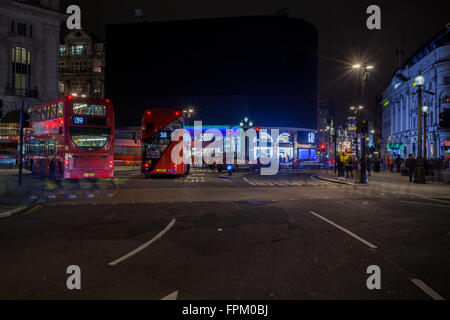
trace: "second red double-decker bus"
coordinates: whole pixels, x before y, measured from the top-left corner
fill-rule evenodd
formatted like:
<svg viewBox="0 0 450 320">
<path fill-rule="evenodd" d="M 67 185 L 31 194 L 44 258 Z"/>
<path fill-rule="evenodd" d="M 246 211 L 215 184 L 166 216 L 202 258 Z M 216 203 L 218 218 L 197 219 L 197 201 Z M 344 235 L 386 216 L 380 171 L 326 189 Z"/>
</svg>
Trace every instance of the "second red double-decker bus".
<svg viewBox="0 0 450 320">
<path fill-rule="evenodd" d="M 139 167 L 141 164 L 141 131 L 140 127 L 124 127 L 122 128 L 116 128 L 115 132 L 114 149 L 114 156 L 115 166 L 135 166 Z"/>
<path fill-rule="evenodd" d="M 161 175 L 176 176 L 182 176 L 188 174 L 190 169 L 189 165 L 183 163 L 177 165 L 175 159 L 172 159 L 172 154 L 176 145 L 183 142 L 182 137 L 177 141 L 172 141 L 172 132 L 178 129 L 183 129 L 184 123 L 184 113 L 178 110 L 166 109 L 153 109 L 145 112 L 142 123 L 142 129 L 141 133 L 142 143 L 142 162 L 141 171 L 148 177 Z M 182 150 L 178 156 L 183 157 Z"/>
<path fill-rule="evenodd" d="M 29 110 L 32 133 L 25 138 L 25 167 L 35 173 L 55 178 L 70 179 L 95 178 L 110 178 L 114 176 L 114 115 L 113 106 L 109 100 L 82 98 L 68 96 L 55 101 Z"/>
</svg>

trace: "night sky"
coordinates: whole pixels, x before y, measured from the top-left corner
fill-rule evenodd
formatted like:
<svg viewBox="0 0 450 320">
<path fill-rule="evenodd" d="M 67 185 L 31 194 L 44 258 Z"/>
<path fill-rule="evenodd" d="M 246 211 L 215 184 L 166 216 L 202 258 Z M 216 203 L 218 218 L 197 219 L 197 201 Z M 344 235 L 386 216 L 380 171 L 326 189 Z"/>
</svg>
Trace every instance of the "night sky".
<svg viewBox="0 0 450 320">
<path fill-rule="evenodd" d="M 160 21 L 255 15 L 272 15 L 281 8 L 288 8 L 290 17 L 302 18 L 316 26 L 319 31 L 320 44 L 319 97 L 335 99 L 337 109 L 337 121 L 344 121 L 349 104 L 358 104 L 357 78 L 350 66 L 356 62 L 363 61 L 375 65 L 376 69 L 368 85 L 368 103 L 374 107 L 377 98 L 381 93 L 397 68 L 398 62 L 396 51 L 401 35 L 405 40 L 403 44 L 404 53 L 403 62 L 407 59 L 446 25 L 450 20 L 450 1 L 441 0 L 415 1 L 394 0 L 376 1 L 351 0 L 341 1 L 262 0 L 161 0 L 157 1 L 139 0 L 116 1 L 98 0 L 61 0 L 62 9 L 71 4 L 78 4 L 82 10 L 82 24 L 89 32 L 93 32 L 104 38 L 105 24 L 113 24 L 135 22 L 134 9 L 142 9 L 150 21 Z M 374 31 L 366 29 L 366 8 L 373 4 L 380 5 L 382 12 L 382 30 Z"/>
</svg>

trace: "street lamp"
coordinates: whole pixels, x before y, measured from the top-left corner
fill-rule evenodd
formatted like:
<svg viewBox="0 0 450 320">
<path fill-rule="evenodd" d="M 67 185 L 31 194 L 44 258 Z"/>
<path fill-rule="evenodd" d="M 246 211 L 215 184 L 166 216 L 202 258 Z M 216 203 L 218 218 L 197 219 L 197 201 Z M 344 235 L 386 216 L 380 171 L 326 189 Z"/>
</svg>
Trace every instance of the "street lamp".
<svg viewBox="0 0 450 320">
<path fill-rule="evenodd" d="M 254 122 L 247 117 L 245 117 L 243 121 L 241 119 L 240 126 L 244 131 L 245 131 L 253 127 L 254 126 Z"/>
<path fill-rule="evenodd" d="M 424 134 L 423 139 L 424 147 L 423 145 L 424 150 L 423 153 L 423 157 L 424 161 L 427 161 L 427 118 L 429 110 L 429 107 L 427 106 L 422 106 L 422 111 L 424 118 Z"/>
<path fill-rule="evenodd" d="M 373 65 L 369 65 L 362 63 L 353 65 L 353 69 L 361 71 L 361 105 L 358 107 L 359 111 L 363 111 L 365 107 L 365 102 L 366 82 L 370 74 L 369 70 L 373 70 L 375 68 Z M 366 173 L 367 169 L 366 164 L 366 132 L 362 132 L 361 147 L 361 183 L 364 184 L 366 183 Z M 358 131 L 357 134 L 358 137 Z"/>
<path fill-rule="evenodd" d="M 414 182 L 418 184 L 426 184 L 426 180 L 425 169 L 422 154 L 422 97 L 423 87 L 425 83 L 425 79 L 423 75 L 419 71 L 419 73 L 414 80 L 415 81 L 414 85 L 418 87 L 418 89 L 416 93 L 418 96 L 417 118 L 418 124 L 418 141 L 417 164 L 415 169 L 415 173 Z"/>
<path fill-rule="evenodd" d="M 196 111 L 192 108 L 188 108 L 190 109 L 184 109 L 183 112 L 185 118 L 190 119 L 191 119 L 193 115 L 195 112 Z M 186 122 L 189 122 L 187 119 Z"/>
<path fill-rule="evenodd" d="M 413 93 L 418 95 L 417 119 L 418 123 L 418 151 L 417 164 L 416 166 L 414 182 L 420 184 L 426 184 L 426 177 L 425 162 L 427 157 L 426 146 L 426 118 L 429 110 L 428 106 L 422 106 L 422 93 L 424 93 L 435 96 L 435 93 L 427 90 L 423 89 L 425 82 L 425 78 L 419 70 L 419 74 L 415 77 L 414 81 L 414 86 L 417 86 L 418 88 L 417 92 Z M 422 148 L 422 112 L 424 115 L 424 134 L 423 132 L 425 146 Z M 423 158 L 422 155 L 422 151 L 423 149 Z"/>
</svg>

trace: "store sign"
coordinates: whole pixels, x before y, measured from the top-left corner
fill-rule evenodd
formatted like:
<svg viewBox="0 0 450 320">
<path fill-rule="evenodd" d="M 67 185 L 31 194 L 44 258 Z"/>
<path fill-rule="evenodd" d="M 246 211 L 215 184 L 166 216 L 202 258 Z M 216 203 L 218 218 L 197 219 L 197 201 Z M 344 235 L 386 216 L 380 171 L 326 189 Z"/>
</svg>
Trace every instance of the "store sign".
<svg viewBox="0 0 450 320">
<path fill-rule="evenodd" d="M 298 144 L 308 145 L 312 145 L 316 144 L 317 138 L 317 136 L 315 132 L 309 132 L 305 131 L 303 132 L 299 132 L 298 135 Z"/>
<path fill-rule="evenodd" d="M 392 144 L 388 144 L 387 147 L 388 150 L 400 150 L 402 149 L 404 145 L 403 143 L 399 144 L 400 143 L 396 143 Z"/>
</svg>

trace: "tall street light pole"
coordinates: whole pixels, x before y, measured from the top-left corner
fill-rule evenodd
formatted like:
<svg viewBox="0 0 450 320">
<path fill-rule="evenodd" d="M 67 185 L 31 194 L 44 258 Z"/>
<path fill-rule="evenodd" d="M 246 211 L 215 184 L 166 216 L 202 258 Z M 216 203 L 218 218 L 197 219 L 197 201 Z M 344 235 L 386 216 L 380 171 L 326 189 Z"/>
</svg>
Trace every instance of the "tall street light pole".
<svg viewBox="0 0 450 320">
<path fill-rule="evenodd" d="M 415 79 L 415 84 L 418 88 L 416 93 L 418 96 L 417 117 L 418 131 L 418 142 L 417 161 L 414 176 L 414 183 L 419 184 L 426 184 L 426 172 L 425 168 L 426 152 L 426 148 L 427 147 L 423 148 L 422 141 L 422 112 L 424 112 L 424 117 L 426 121 L 425 111 L 422 104 L 422 94 L 425 93 L 432 95 L 435 93 L 422 89 L 425 83 L 425 79 L 419 70 L 419 75 Z M 426 144 L 426 122 L 424 125 L 424 139 Z M 426 108 L 427 113 L 429 108 Z M 423 157 L 421 156 L 423 151 Z"/>
<path fill-rule="evenodd" d="M 358 64 L 353 66 L 354 69 L 361 71 L 361 105 L 363 110 L 366 106 L 365 102 L 366 88 L 366 83 L 370 74 L 369 70 L 373 70 L 375 66 L 363 64 Z M 362 130 L 361 155 L 361 183 L 366 185 L 367 181 L 366 176 L 367 171 L 366 156 L 366 134 L 365 130 Z M 365 120 L 364 118 L 360 121 Z"/>
<path fill-rule="evenodd" d="M 428 106 L 423 106 L 422 109 L 423 114 L 424 118 L 424 126 L 423 144 L 424 142 L 423 149 L 423 157 L 424 161 L 427 161 L 427 118 L 429 109 Z"/>
<path fill-rule="evenodd" d="M 20 102 L 20 132 L 19 151 L 19 155 L 18 159 L 19 163 L 19 186 L 22 187 L 23 173 L 23 150 L 24 138 L 23 134 L 24 128 L 24 102 L 22 99 Z"/>
</svg>

